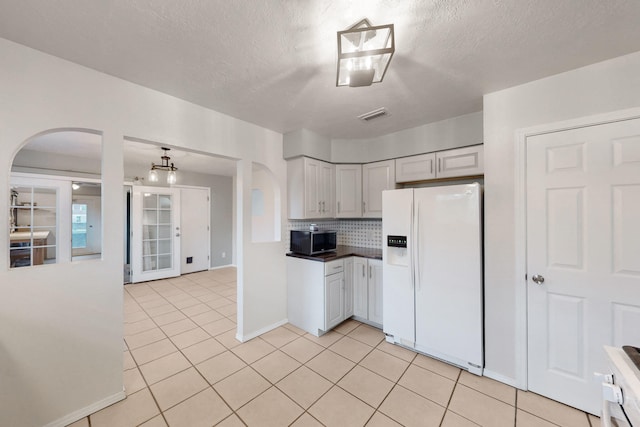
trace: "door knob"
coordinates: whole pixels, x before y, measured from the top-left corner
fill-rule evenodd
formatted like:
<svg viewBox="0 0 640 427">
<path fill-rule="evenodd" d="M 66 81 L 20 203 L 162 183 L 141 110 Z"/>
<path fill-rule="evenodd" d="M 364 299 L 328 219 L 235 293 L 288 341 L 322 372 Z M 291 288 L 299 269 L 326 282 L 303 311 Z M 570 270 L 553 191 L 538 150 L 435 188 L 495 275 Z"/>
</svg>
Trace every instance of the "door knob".
<svg viewBox="0 0 640 427">
<path fill-rule="evenodd" d="M 180 235 L 180 233 L 176 233 L 176 235 L 174 236 L 179 237 Z"/>
<path fill-rule="evenodd" d="M 543 276 L 541 275 L 536 275 L 532 276 L 532 281 L 537 284 L 540 285 L 542 285 L 543 284 L 545 280 Z"/>
</svg>

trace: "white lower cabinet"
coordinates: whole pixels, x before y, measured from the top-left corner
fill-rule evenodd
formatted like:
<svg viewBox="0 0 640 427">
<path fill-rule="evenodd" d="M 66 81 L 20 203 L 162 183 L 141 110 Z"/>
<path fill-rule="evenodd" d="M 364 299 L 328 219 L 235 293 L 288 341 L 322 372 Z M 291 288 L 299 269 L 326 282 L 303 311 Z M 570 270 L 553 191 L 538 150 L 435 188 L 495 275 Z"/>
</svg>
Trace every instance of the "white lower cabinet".
<svg viewBox="0 0 640 427">
<path fill-rule="evenodd" d="M 325 304 L 324 331 L 328 331 L 339 324 L 345 319 L 344 300 L 344 273 L 340 272 L 325 277 L 325 282 L 324 286 L 325 296 L 324 300 Z"/>
<path fill-rule="evenodd" d="M 354 310 L 353 315 L 359 320 L 381 327 L 383 323 L 382 298 L 382 260 L 353 257 L 353 304 Z"/>
<path fill-rule="evenodd" d="M 344 259 L 344 318 L 347 319 L 354 315 L 354 294 L 353 290 L 354 268 L 354 257 L 349 257 Z"/>
<path fill-rule="evenodd" d="M 288 321 L 295 326 L 315 336 L 320 336 L 340 323 L 351 315 L 352 308 L 346 307 L 346 301 L 352 301 L 351 280 L 345 281 L 345 260 L 341 259 L 328 262 L 317 261 L 294 257 L 287 257 L 287 297 Z"/>
</svg>

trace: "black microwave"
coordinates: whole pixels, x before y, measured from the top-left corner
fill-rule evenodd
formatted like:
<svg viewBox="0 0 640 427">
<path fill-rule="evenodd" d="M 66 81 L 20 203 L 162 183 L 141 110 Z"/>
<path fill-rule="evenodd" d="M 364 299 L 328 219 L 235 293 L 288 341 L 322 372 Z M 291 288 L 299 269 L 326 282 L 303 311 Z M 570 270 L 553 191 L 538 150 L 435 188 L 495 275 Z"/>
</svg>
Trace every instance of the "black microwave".
<svg viewBox="0 0 640 427">
<path fill-rule="evenodd" d="M 291 252 L 307 255 L 315 255 L 335 251 L 337 246 L 337 232 L 325 230 L 319 231 L 297 230 L 291 230 L 290 237 L 290 248 Z"/>
</svg>

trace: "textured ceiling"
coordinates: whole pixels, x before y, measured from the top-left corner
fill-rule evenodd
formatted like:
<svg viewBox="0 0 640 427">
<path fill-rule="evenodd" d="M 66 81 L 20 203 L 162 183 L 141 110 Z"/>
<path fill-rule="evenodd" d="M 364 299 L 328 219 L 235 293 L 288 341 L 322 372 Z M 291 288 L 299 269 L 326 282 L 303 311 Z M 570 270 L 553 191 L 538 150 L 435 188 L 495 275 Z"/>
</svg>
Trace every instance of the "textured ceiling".
<svg viewBox="0 0 640 427">
<path fill-rule="evenodd" d="M 282 133 L 304 128 L 332 138 L 361 138 L 377 136 L 426 123 L 481 110 L 483 94 L 628 53 L 640 50 L 640 0 L 291 0 L 104 0 L 100 1 L 72 0 L 0 0 L 0 36 L 106 73 L 146 86 Z M 365 17 L 375 25 L 395 23 L 397 49 L 384 82 L 366 88 L 335 87 L 336 33 Z M 379 107 L 387 107 L 391 116 L 366 124 L 356 120 L 356 116 Z"/>
</svg>

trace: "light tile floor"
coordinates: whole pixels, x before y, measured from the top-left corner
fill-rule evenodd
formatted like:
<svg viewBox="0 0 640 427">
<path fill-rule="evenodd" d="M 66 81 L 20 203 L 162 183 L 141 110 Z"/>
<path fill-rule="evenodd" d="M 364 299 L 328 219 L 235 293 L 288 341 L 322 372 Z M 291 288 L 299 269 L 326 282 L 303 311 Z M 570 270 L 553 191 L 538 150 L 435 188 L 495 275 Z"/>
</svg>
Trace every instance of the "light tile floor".
<svg viewBox="0 0 640 427">
<path fill-rule="evenodd" d="M 124 383 L 128 398 L 76 422 L 73 426 L 244 426 L 428 426 L 456 427 L 479 426 L 496 427 L 505 426 L 528 427 L 541 426 L 598 427 L 600 419 L 532 393 L 523 392 L 485 377 L 478 377 L 452 366 L 385 342 L 382 331 L 353 320 L 347 321 L 322 337 L 314 337 L 291 325 L 285 325 L 245 343 L 235 341 L 236 301 L 236 269 L 226 268 L 124 287 L 125 336 L 124 357 Z"/>
</svg>

